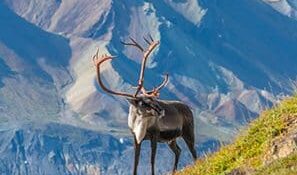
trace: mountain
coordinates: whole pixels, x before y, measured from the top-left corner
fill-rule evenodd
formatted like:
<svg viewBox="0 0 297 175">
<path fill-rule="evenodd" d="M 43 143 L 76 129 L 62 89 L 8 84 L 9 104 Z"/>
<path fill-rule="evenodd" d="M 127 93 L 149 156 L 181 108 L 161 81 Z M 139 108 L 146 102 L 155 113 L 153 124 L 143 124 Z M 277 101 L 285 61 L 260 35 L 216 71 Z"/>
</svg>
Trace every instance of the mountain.
<svg viewBox="0 0 297 175">
<path fill-rule="evenodd" d="M 12 129 L 2 130 L 0 135 L 1 143 L 1 168 L 0 173 L 3 174 L 98 174 L 107 167 L 102 166 L 107 160 L 114 159 L 118 157 L 122 153 L 126 146 L 122 144 L 116 139 L 107 134 L 94 132 L 67 125 L 63 125 L 55 123 L 46 124 L 34 123 L 27 124 L 24 124 L 21 129 L 16 130 Z M 106 153 L 106 150 L 110 150 L 110 153 Z"/>
<path fill-rule="evenodd" d="M 212 154 L 210 154 L 199 160 L 198 160 L 194 166 L 186 168 L 177 174 L 184 175 L 182 174 L 210 175 L 214 174 L 243 175 L 250 175 L 254 174 L 259 175 L 275 174 L 288 175 L 293 175 L 297 173 L 297 120 L 296 116 L 297 112 L 297 98 L 296 95 L 283 101 L 277 106 L 275 106 L 271 109 L 265 111 L 255 120 L 248 125 L 236 138 L 233 144 L 223 146 L 220 150 Z"/>
<path fill-rule="evenodd" d="M 297 19 L 297 1 L 295 0 L 264 0 L 264 2 L 268 3 L 270 5 L 275 9 L 281 13 L 287 16 L 292 18 Z"/>
<path fill-rule="evenodd" d="M 149 60 L 146 71 L 145 86 L 151 88 L 162 80 L 162 76 L 166 71 L 170 76 L 169 84 L 161 91 L 161 98 L 180 100 L 190 105 L 195 115 L 197 148 L 200 154 L 215 150 L 221 142 L 230 142 L 239 129 L 256 117 L 262 110 L 272 106 L 285 96 L 291 94 L 296 86 L 296 71 L 297 39 L 295 10 L 296 0 L 283 0 L 278 2 L 254 0 L 231 1 L 225 0 L 166 0 L 160 1 L 70 0 L 55 0 L 43 1 L 25 0 L 21 2 L 16 0 L 2 0 L 0 4 L 0 126 L 2 142 L 0 154 L 5 158 L 0 164 L 1 173 L 40 174 L 44 171 L 31 164 L 43 160 L 42 166 L 45 173 L 51 171 L 61 174 L 90 174 L 94 171 L 104 174 L 129 174 L 133 152 L 132 141 L 127 125 L 128 104 L 124 99 L 105 94 L 96 83 L 94 66 L 91 59 L 97 49 L 102 53 L 109 53 L 119 58 L 103 66 L 103 77 L 109 88 L 130 92 L 137 81 L 141 58 L 139 53 L 132 48 L 123 46 L 119 41 L 128 40 L 130 35 L 145 46 L 142 37 L 150 33 L 155 40 L 160 40 L 160 46 Z M 158 171 L 163 173 L 171 169 L 172 156 L 165 145 L 161 145 L 159 154 L 163 155 L 156 159 L 167 166 L 159 167 Z M 88 143 L 95 148 L 91 154 L 99 155 L 89 159 L 85 158 L 88 148 L 77 153 L 68 151 L 70 146 L 78 150 Z M 185 148 L 180 168 L 191 162 Z M 148 161 L 144 153 L 140 168 L 146 170 Z M 39 152 L 40 156 L 24 158 L 30 154 Z M 53 147 L 36 146 L 40 141 Z M 55 141 L 42 139 L 51 134 Z M 50 160 L 53 155 L 59 155 L 57 162 Z M 18 161 L 9 161 L 10 157 L 18 157 Z M 101 159 L 101 154 L 111 155 L 105 159 Z M 104 146 L 98 143 L 101 139 L 106 142 Z M 20 139 L 16 133 L 23 133 Z M 97 135 L 96 141 L 91 141 Z M 289 7 L 290 13 L 285 11 Z"/>
<path fill-rule="evenodd" d="M 69 60 L 71 56 L 71 50 L 68 39 L 58 35 L 46 32 L 20 17 L 2 3 L 0 5 L 1 14 L 0 19 L 1 29 L 0 29 L 1 71 L 1 88 L 0 92 L 1 96 L 0 100 L 1 108 L 1 120 L 5 122 L 23 120 L 33 120 L 37 118 L 52 117 L 58 114 L 62 106 L 62 87 L 68 84 L 72 81 L 71 77 L 67 68 Z"/>
</svg>

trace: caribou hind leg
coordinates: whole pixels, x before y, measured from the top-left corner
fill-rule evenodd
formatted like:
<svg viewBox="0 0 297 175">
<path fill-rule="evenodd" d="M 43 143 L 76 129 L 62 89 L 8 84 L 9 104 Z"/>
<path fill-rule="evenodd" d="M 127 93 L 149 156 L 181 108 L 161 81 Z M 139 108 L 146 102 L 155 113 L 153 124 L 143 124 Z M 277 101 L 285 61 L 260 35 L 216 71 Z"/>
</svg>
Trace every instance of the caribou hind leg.
<svg viewBox="0 0 297 175">
<path fill-rule="evenodd" d="M 176 171 L 179 159 L 179 158 L 181 151 L 180 147 L 177 145 L 176 140 L 172 140 L 174 141 L 169 142 L 169 146 L 174 153 L 175 155 L 175 159 L 174 166 L 172 172 L 173 175 L 175 171 Z"/>
<path fill-rule="evenodd" d="M 191 153 L 194 160 L 198 159 L 197 158 L 197 155 L 194 144 L 194 141 L 190 139 L 186 139 L 184 138 L 185 141 Z"/>
<path fill-rule="evenodd" d="M 195 148 L 195 138 L 193 128 L 189 128 L 185 127 L 183 131 L 183 135 L 182 136 L 188 147 L 191 153 L 194 160 L 198 159 L 197 158 L 197 154 Z"/>
</svg>

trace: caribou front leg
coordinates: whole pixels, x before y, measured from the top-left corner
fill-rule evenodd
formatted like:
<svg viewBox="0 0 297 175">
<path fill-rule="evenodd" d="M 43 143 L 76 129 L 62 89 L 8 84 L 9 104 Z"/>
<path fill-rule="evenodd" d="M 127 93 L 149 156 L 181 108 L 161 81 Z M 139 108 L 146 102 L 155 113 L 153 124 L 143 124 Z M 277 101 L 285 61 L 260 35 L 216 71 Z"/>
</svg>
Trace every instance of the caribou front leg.
<svg viewBox="0 0 297 175">
<path fill-rule="evenodd" d="M 134 149 L 135 153 L 134 158 L 134 164 L 133 175 L 137 175 L 137 168 L 138 166 L 140 153 L 141 145 L 142 142 L 138 143 L 135 135 L 133 133 L 134 139 Z"/>
<path fill-rule="evenodd" d="M 156 137 L 153 137 L 151 140 L 151 174 L 154 175 L 155 173 L 155 169 L 154 167 L 155 163 L 155 159 L 157 147 L 157 141 Z"/>
</svg>

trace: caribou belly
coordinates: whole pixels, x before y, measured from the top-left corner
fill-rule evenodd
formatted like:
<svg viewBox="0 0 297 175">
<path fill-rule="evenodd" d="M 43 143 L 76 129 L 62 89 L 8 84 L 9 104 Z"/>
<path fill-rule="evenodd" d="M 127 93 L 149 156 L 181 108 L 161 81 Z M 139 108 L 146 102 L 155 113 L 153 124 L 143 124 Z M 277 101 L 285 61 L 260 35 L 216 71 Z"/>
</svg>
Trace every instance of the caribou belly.
<svg viewBox="0 0 297 175">
<path fill-rule="evenodd" d="M 180 129 L 174 129 L 176 130 L 172 130 L 160 131 L 160 140 L 163 141 L 170 141 L 182 135 L 182 130 Z"/>
<path fill-rule="evenodd" d="M 164 117 L 159 118 L 157 123 L 158 127 L 158 129 L 161 131 L 159 132 L 173 131 L 182 130 L 183 125 L 183 121 L 180 117 L 176 116 L 169 116 L 165 115 Z"/>
</svg>

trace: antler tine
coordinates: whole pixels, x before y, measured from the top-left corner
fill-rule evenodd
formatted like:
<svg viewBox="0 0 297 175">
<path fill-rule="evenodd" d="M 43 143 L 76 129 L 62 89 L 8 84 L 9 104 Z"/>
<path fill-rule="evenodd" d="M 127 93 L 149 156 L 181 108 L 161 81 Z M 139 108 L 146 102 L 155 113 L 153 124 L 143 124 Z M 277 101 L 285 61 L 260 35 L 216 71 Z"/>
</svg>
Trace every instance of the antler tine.
<svg viewBox="0 0 297 175">
<path fill-rule="evenodd" d="M 155 89 L 158 91 L 159 91 L 164 87 L 167 85 L 169 79 L 169 75 L 167 72 L 164 77 L 164 79 L 162 83 Z"/>
<path fill-rule="evenodd" d="M 152 43 L 150 42 L 143 36 L 143 40 L 144 39 L 146 43 L 150 45 Z"/>
<path fill-rule="evenodd" d="M 96 53 L 93 57 L 93 62 L 96 67 L 95 59 L 98 59 L 99 49 L 98 47 Z"/>
<path fill-rule="evenodd" d="M 168 79 L 169 75 L 167 74 L 165 74 L 164 78 L 161 84 L 155 88 L 153 88 L 153 90 L 147 92 L 146 91 L 144 95 L 146 96 L 153 97 L 159 96 L 159 91 L 164 87 L 167 85 L 169 78 Z"/>
<path fill-rule="evenodd" d="M 140 52 L 144 52 L 144 51 L 143 47 L 139 44 L 131 37 L 128 38 L 130 39 L 132 43 L 127 43 L 123 41 L 119 41 L 124 45 L 127 45 L 134 46 L 140 50 L 142 51 Z"/>
<path fill-rule="evenodd" d="M 104 84 L 101 79 L 100 71 L 100 67 L 102 63 L 108 60 L 110 60 L 116 57 L 114 56 L 109 56 L 106 54 L 102 55 L 101 59 L 100 60 L 98 55 L 99 53 L 99 48 L 96 53 L 93 57 L 93 60 L 97 70 L 97 80 L 99 84 L 102 89 L 103 90 L 108 93 L 121 96 L 132 98 L 134 98 L 134 95 L 120 92 L 118 92 L 108 89 Z"/>
<path fill-rule="evenodd" d="M 144 50 L 141 46 L 141 45 L 136 42 L 132 37 L 129 37 L 130 39 L 135 45 L 137 47 L 141 50 L 142 50 L 143 53 Z"/>
<path fill-rule="evenodd" d="M 148 35 L 152 42 L 154 42 L 154 41 L 151 35 L 149 33 Z"/>
</svg>

